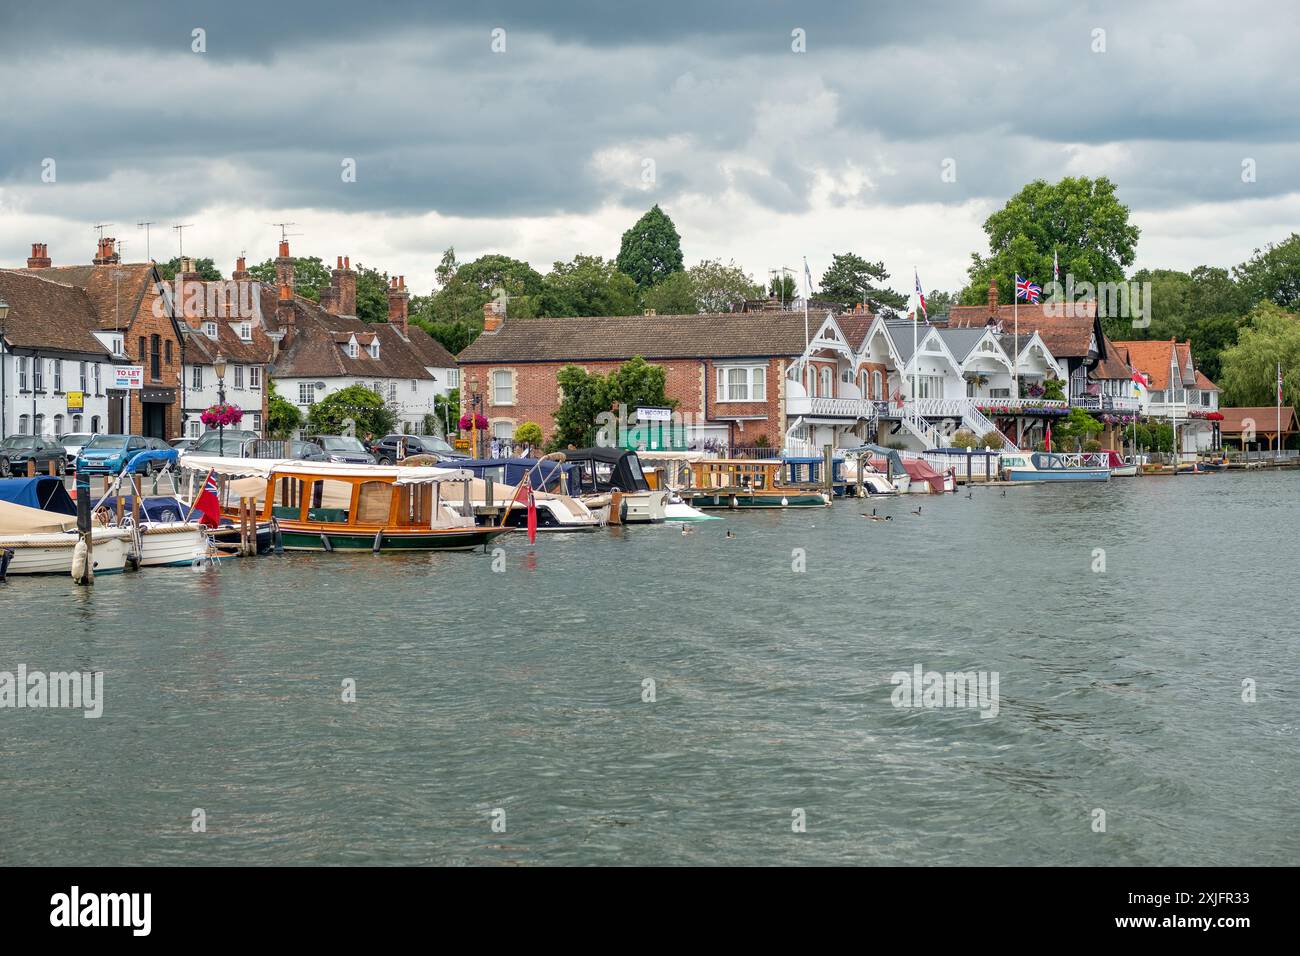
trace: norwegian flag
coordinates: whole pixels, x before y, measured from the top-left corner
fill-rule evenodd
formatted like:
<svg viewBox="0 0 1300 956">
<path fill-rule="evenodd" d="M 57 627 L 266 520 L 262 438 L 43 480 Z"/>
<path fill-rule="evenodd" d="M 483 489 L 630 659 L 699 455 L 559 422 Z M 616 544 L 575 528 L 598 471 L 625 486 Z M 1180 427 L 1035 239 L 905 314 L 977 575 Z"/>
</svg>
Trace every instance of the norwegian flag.
<svg viewBox="0 0 1300 956">
<path fill-rule="evenodd" d="M 201 492 L 197 497 L 187 519 L 192 517 L 197 510 L 201 515 L 200 524 L 217 527 L 220 520 L 219 486 L 215 478 L 215 470 L 210 470 Z"/>
<path fill-rule="evenodd" d="M 928 314 L 924 294 L 919 280 L 919 276 L 914 268 L 915 292 L 922 314 L 928 322 Z"/>
<path fill-rule="evenodd" d="M 1026 300 L 1032 303 L 1038 303 L 1041 298 L 1041 288 L 1035 283 L 1027 279 L 1022 279 L 1016 274 L 1015 279 L 1016 298 Z"/>
</svg>

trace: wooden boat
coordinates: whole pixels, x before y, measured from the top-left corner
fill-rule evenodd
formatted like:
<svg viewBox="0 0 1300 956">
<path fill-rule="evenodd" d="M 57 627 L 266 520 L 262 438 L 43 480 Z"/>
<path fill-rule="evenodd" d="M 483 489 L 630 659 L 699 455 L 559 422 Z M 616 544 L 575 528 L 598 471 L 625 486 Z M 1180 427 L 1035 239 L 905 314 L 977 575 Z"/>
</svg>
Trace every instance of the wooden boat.
<svg viewBox="0 0 1300 956">
<path fill-rule="evenodd" d="M 1111 476 L 1109 464 L 1102 458 L 1089 454 L 1068 454 L 1049 452 L 1036 452 L 1029 454 L 1022 453 L 1004 454 L 1001 460 L 1004 475 L 1011 481 L 1108 481 Z"/>
<path fill-rule="evenodd" d="M 691 485 L 678 491 L 684 502 L 694 508 L 711 509 L 776 509 L 825 507 L 831 504 L 831 495 L 812 489 L 782 485 L 781 478 L 785 465 L 778 459 L 702 459 L 691 464 Z"/>
<path fill-rule="evenodd" d="M 356 465 L 340 463 L 250 459 L 227 459 L 187 456 L 182 465 L 200 480 L 211 470 L 220 476 L 222 515 L 236 518 L 241 498 L 254 500 L 260 522 L 275 519 L 285 551 L 466 551 L 481 547 L 514 530 L 504 525 L 480 526 L 475 523 L 468 473 L 448 468 Z M 444 485 L 461 489 L 461 498 L 443 496 Z"/>
</svg>

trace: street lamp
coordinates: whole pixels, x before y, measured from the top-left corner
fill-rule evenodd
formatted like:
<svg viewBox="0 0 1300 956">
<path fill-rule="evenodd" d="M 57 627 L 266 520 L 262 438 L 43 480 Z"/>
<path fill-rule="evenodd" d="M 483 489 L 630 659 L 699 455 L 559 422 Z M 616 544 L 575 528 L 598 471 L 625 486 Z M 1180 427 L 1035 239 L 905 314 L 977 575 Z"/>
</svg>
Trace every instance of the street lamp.
<svg viewBox="0 0 1300 956">
<path fill-rule="evenodd" d="M 7 352 L 7 346 L 3 343 L 7 332 L 7 319 L 9 311 L 9 305 L 4 299 L 0 298 L 0 440 L 7 435 L 7 389 L 5 356 Z"/>
<path fill-rule="evenodd" d="M 218 378 L 218 398 L 219 414 L 224 416 L 225 397 L 224 384 L 224 378 L 227 368 L 227 363 L 223 355 L 219 351 L 213 363 L 215 373 Z M 222 418 L 219 418 L 219 456 L 224 457 L 224 427 Z"/>
</svg>

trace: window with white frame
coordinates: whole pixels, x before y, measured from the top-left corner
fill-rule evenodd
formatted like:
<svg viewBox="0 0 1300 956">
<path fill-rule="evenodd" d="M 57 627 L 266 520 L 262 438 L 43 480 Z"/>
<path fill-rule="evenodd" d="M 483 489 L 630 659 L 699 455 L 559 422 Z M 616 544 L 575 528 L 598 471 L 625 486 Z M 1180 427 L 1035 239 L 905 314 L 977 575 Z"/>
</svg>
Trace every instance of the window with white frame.
<svg viewBox="0 0 1300 956">
<path fill-rule="evenodd" d="M 234 365 L 234 388 L 237 390 L 243 390 L 245 386 L 245 367 L 241 365 Z"/>
<path fill-rule="evenodd" d="M 262 381 L 262 367 L 254 365 L 249 367 L 249 388 L 252 390 L 260 390 Z"/>
<path fill-rule="evenodd" d="M 413 379 L 410 382 L 410 391 L 414 392 L 418 391 L 418 385 L 417 380 Z"/>
<path fill-rule="evenodd" d="M 943 375 L 918 375 L 916 388 L 917 398 L 943 398 Z"/>
<path fill-rule="evenodd" d="M 355 358 L 358 357 L 358 344 L 353 340 L 349 341 L 347 349 L 349 357 Z"/>
<path fill-rule="evenodd" d="M 189 437 L 197 438 L 200 437 L 202 424 L 199 420 L 191 420 L 187 426 Z"/>
<path fill-rule="evenodd" d="M 83 361 L 79 363 L 79 390 L 84 394 L 87 390 L 87 363 Z"/>
<path fill-rule="evenodd" d="M 384 394 L 383 383 L 379 381 L 375 381 L 372 385 L 371 389 L 376 395 L 382 399 Z"/>
<path fill-rule="evenodd" d="M 209 339 L 216 340 L 218 337 L 218 327 L 216 322 L 212 321 L 208 321 L 203 324 L 203 332 Z"/>
<path fill-rule="evenodd" d="M 872 388 L 871 397 L 877 400 L 883 399 L 883 385 L 881 372 L 878 370 L 874 370 L 871 377 L 872 383 Z"/>
<path fill-rule="evenodd" d="M 262 417 L 260 412 L 255 412 L 251 414 L 252 422 L 252 430 L 260 434 L 262 430 Z"/>
<path fill-rule="evenodd" d="M 44 392 L 44 381 L 43 370 L 44 360 L 37 358 L 33 358 L 33 390 L 37 392 Z"/>
<path fill-rule="evenodd" d="M 397 394 L 397 384 L 395 380 L 389 381 L 388 398 L 388 402 L 396 402 Z"/>
<path fill-rule="evenodd" d="M 459 369 L 449 369 L 447 372 L 447 383 L 449 388 L 458 388 L 460 383 L 460 374 Z"/>
<path fill-rule="evenodd" d="M 372 358 L 378 359 L 379 355 L 380 347 L 379 341 L 376 339 L 370 344 L 369 348 L 370 354 Z"/>
<path fill-rule="evenodd" d="M 18 424 L 18 433 L 23 435 L 28 434 L 29 420 L 29 416 L 25 414 L 19 415 Z"/>
<path fill-rule="evenodd" d="M 93 366 L 93 376 L 95 392 L 97 395 L 102 394 L 100 365 L 97 361 Z"/>
<path fill-rule="evenodd" d="M 45 418 L 44 414 L 36 414 L 34 417 L 34 426 L 33 435 L 44 435 L 44 427 Z"/>
<path fill-rule="evenodd" d="M 507 441 L 513 438 L 515 427 L 513 421 L 497 421 L 492 423 L 491 428 L 492 438 L 499 440 Z"/>
<path fill-rule="evenodd" d="M 79 433 L 82 431 L 83 423 L 83 415 L 77 414 L 72 416 L 72 433 Z"/>
<path fill-rule="evenodd" d="M 299 382 L 299 397 L 298 404 L 303 405 L 309 405 L 315 403 L 315 387 L 314 383 L 304 382 Z"/>
<path fill-rule="evenodd" d="M 63 393 L 63 378 L 62 373 L 63 361 L 60 359 L 52 359 L 54 389 L 55 393 Z"/>
<path fill-rule="evenodd" d="M 91 418 L 90 432 L 94 434 L 100 433 L 101 427 L 101 420 L 100 416 L 96 415 Z"/>
<path fill-rule="evenodd" d="M 239 338 L 243 341 L 248 342 L 252 341 L 252 330 L 250 322 L 242 322 L 239 326 Z"/>
<path fill-rule="evenodd" d="M 201 390 L 204 386 L 204 377 L 203 366 L 199 365 L 195 365 L 192 369 L 192 378 L 191 385 L 194 390 Z"/>
<path fill-rule="evenodd" d="M 28 358 L 20 356 L 17 360 L 18 387 L 20 391 L 28 391 Z M 24 434 L 25 430 L 19 432 Z"/>
<path fill-rule="evenodd" d="M 821 394 L 825 397 L 834 397 L 834 381 L 833 370 L 827 366 L 822 366 L 820 370 L 820 386 Z"/>
<path fill-rule="evenodd" d="M 56 414 L 53 419 L 53 435 L 57 436 L 64 434 L 64 424 L 65 418 L 63 414 Z"/>
<path fill-rule="evenodd" d="M 514 377 L 511 370 L 496 370 L 492 373 L 493 391 L 493 405 L 514 405 Z"/>
<path fill-rule="evenodd" d="M 720 366 L 718 370 L 718 393 L 718 402 L 765 401 L 766 366 Z"/>
</svg>

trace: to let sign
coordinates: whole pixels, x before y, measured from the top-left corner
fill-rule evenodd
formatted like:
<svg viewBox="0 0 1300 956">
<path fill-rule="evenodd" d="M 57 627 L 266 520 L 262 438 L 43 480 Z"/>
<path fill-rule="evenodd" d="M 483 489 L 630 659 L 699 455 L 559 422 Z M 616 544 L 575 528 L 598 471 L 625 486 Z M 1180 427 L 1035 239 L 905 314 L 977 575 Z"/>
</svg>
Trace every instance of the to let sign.
<svg viewBox="0 0 1300 956">
<path fill-rule="evenodd" d="M 143 386 L 143 366 L 113 366 L 113 389 L 140 390 Z"/>
</svg>

